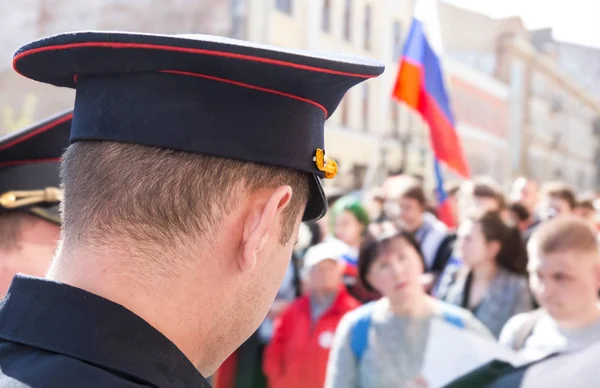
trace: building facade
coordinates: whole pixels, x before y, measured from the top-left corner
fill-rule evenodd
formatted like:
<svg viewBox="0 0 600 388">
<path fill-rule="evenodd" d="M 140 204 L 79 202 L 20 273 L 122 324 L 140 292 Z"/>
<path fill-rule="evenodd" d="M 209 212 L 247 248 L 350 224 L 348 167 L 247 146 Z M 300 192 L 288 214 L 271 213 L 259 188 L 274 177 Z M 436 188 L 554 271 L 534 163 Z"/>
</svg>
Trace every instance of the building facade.
<svg viewBox="0 0 600 388">
<path fill-rule="evenodd" d="M 580 191 L 598 189 L 596 160 L 599 146 L 598 137 L 594 130 L 594 122 L 600 115 L 600 104 L 590 93 L 578 86 L 577 80 L 567 75 L 552 56 L 539 53 L 529 42 L 517 37 L 511 37 L 502 43 L 501 56 L 497 75 L 511 85 L 511 139 L 514 143 L 513 152 L 513 167 L 515 174 L 532 176 L 542 180 L 564 180 Z"/>
<path fill-rule="evenodd" d="M 390 98 L 403 46 L 410 24 L 415 0 L 285 0 L 177 1 L 142 0 L 134 2 L 123 0 L 91 0 L 84 3 L 68 0 L 23 0 L 1 9 L 3 15 L 9 15 L 5 23 L 0 23 L 0 133 L 20 128 L 48 115 L 73 106 L 73 91 L 32 82 L 16 75 L 10 67 L 12 53 L 20 44 L 45 35 L 81 29 L 137 31 L 160 33 L 209 33 L 299 49 L 342 52 L 377 58 L 386 64 L 386 71 L 382 76 L 357 86 L 348 93 L 327 123 L 326 132 L 327 152 L 340 164 L 340 176 L 334 183 L 349 189 L 379 183 L 388 173 L 402 170 L 422 177 L 432 185 L 432 160 L 427 128 L 419 116 Z M 590 187 L 596 181 L 595 156 L 600 160 L 600 152 L 595 151 L 595 137 L 591 136 L 590 120 L 599 114 L 582 93 L 573 93 L 567 76 L 558 83 L 543 70 L 528 69 L 533 59 L 545 57 L 528 45 L 530 35 L 518 18 L 496 20 L 440 2 L 440 15 L 445 53 L 443 64 L 457 126 L 467 158 L 475 175 L 490 175 L 506 186 L 515 175 L 526 174 L 541 178 L 568 176 L 577 187 Z M 506 42 L 517 38 L 530 49 L 526 55 L 521 51 L 507 48 Z"/>
<path fill-rule="evenodd" d="M 329 154 L 339 162 L 343 178 L 336 179 L 336 184 L 357 188 L 363 185 L 377 184 L 388 173 L 402 171 L 422 176 L 429 185 L 433 185 L 433 168 L 428 128 L 417 114 L 391 98 L 392 91 L 404 42 L 409 30 L 414 4 L 413 0 L 388 1 L 384 0 L 251 0 L 246 3 L 249 23 L 247 33 L 248 39 L 276 45 L 322 51 L 338 51 L 373 57 L 382 61 L 386 66 L 386 72 L 378 78 L 367 82 L 351 90 L 328 122 L 326 129 L 326 141 Z M 505 159 L 508 147 L 508 88 L 489 74 L 447 57 L 443 62 L 458 130 L 468 159 L 474 174 L 489 174 L 502 183 L 510 177 L 509 164 Z"/>
<path fill-rule="evenodd" d="M 523 175 L 543 181 L 560 179 L 566 181 L 579 190 L 598 189 L 600 174 L 596 166 L 600 158 L 597 136 L 593 129 L 594 122 L 600 116 L 598 96 L 600 92 L 597 78 L 600 55 L 597 49 L 555 42 L 551 38 L 551 31 L 527 31 L 519 18 L 492 19 L 486 16 L 445 3 L 440 3 L 441 10 L 440 14 L 444 41 L 449 56 L 498 79 L 508 90 L 507 102 L 508 108 L 507 120 L 509 148 L 505 158 L 510 164 L 509 171 L 512 178 Z"/>
</svg>

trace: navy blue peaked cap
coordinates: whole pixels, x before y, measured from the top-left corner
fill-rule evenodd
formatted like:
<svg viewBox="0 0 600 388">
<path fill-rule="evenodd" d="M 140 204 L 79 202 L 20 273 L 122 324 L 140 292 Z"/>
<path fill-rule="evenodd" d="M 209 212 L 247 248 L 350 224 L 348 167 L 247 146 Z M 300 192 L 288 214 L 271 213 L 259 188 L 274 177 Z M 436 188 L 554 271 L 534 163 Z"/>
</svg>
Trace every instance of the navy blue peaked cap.
<svg viewBox="0 0 600 388">
<path fill-rule="evenodd" d="M 19 73 L 29 78 L 59 86 L 76 88 L 76 96 L 71 141 L 90 140 L 104 140 L 133 143 L 284 167 L 313 174 L 311 194 L 303 220 L 319 219 L 326 213 L 326 201 L 319 178 L 335 176 L 335 164 L 324 155 L 324 124 L 350 87 L 384 72 L 384 66 L 376 61 L 358 57 L 291 50 L 218 37 L 194 35 L 161 35 L 103 32 L 79 32 L 54 36 L 33 42 L 20 48 L 14 56 L 13 67 Z"/>
<path fill-rule="evenodd" d="M 58 206 L 60 197 L 60 180 L 59 176 L 60 162 L 63 151 L 68 147 L 71 126 L 72 112 L 68 111 L 49 118 L 30 127 L 8 135 L 0 139 L 0 214 L 13 211 L 26 211 L 53 222 L 60 223 L 60 219 Z"/>
</svg>

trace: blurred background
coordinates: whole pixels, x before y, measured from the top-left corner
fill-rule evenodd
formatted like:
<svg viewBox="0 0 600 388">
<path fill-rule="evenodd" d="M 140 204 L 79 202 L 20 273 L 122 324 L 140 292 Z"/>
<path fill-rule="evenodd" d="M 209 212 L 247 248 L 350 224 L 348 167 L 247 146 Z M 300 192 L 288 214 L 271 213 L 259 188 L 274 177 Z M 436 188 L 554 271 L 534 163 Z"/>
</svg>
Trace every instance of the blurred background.
<svg viewBox="0 0 600 388">
<path fill-rule="evenodd" d="M 422 178 L 426 186 L 434 186 L 431 150 L 427 128 L 418 114 L 392 100 L 391 95 L 404 42 L 407 37 L 415 0 L 171 0 L 85 0 L 0 0 L 0 135 L 29 125 L 40 119 L 72 106 L 75 92 L 32 82 L 16 74 L 11 67 L 11 58 L 16 48 L 29 41 L 47 35 L 84 29 L 134 31 L 153 33 L 206 33 L 301 49 L 348 52 L 373 57 L 383 61 L 387 67 L 385 75 L 352 89 L 326 125 L 327 152 L 340 164 L 340 175 L 326 183 L 344 191 L 380 185 L 388 175 L 403 172 Z M 597 26 L 600 2 L 580 0 L 537 1 L 452 0 L 439 2 L 439 12 L 443 50 L 443 67 L 460 138 L 473 175 L 488 174 L 506 189 L 518 175 L 542 181 L 557 179 L 565 181 L 578 191 L 597 191 L 600 187 L 600 170 L 596 166 L 600 159 L 600 30 Z"/>
</svg>

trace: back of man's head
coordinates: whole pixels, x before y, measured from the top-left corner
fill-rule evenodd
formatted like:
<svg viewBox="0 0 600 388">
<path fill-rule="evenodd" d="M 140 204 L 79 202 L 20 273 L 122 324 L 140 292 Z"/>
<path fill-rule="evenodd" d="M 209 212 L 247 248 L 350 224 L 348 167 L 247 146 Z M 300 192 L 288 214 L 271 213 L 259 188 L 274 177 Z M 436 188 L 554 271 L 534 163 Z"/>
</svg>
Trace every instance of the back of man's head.
<svg viewBox="0 0 600 388">
<path fill-rule="evenodd" d="M 273 189 L 281 185 L 290 185 L 294 194 L 285 210 L 280 241 L 283 245 L 291 238 L 297 217 L 304 209 L 308 196 L 308 174 L 289 169 L 196 154 L 131 144 L 102 141 L 83 141 L 71 145 L 65 154 L 61 172 L 65 191 L 63 206 L 64 245 L 112 246 L 117 249 L 126 248 L 129 253 L 136 254 L 136 246 L 146 253 L 156 249 L 163 252 L 162 259 L 169 250 L 183 248 L 194 240 L 212 244 L 214 234 L 224 217 L 236 207 L 244 197 L 258 190 Z"/>
<path fill-rule="evenodd" d="M 566 326 L 577 327 L 589 322 L 590 317 L 598 317 L 597 300 L 597 294 L 600 287 L 600 258 L 598 247 L 597 236 L 588 223 L 578 217 L 568 215 L 555 218 L 542 224 L 532 236 L 528 244 L 529 256 L 529 270 L 532 290 L 538 301 L 556 320 Z"/>
</svg>

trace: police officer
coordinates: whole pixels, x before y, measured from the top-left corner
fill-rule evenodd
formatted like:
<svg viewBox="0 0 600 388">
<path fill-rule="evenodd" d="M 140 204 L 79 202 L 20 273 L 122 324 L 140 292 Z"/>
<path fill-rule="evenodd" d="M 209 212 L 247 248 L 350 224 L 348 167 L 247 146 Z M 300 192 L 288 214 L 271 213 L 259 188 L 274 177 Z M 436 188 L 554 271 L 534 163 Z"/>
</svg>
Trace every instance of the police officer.
<svg viewBox="0 0 600 388">
<path fill-rule="evenodd" d="M 47 37 L 22 47 L 14 56 L 13 67 L 22 75 L 38 81 L 77 89 L 70 144 L 61 166 L 64 192 L 62 242 L 46 279 L 16 277 L 0 312 L 0 387 L 208 387 L 205 378 L 256 329 L 265 316 L 286 271 L 301 221 L 317 219 L 327 211 L 320 178 L 333 178 L 338 166 L 325 154 L 323 125 L 350 87 L 382 73 L 384 67 L 376 61 L 345 56 L 311 54 L 221 38 L 98 32 L 84 32 Z"/>
<path fill-rule="evenodd" d="M 6 136 L 0 139 L 0 294 L 4 296 L 9 287 L 13 277 L 17 272 L 38 276 L 45 276 L 51 261 L 60 235 L 60 220 L 58 205 L 61 194 L 59 187 L 59 158 L 68 145 L 72 112 L 65 112 L 25 129 Z"/>
</svg>

